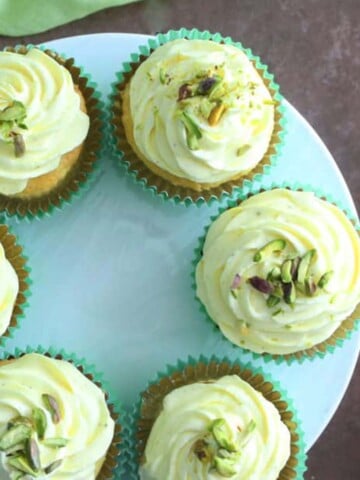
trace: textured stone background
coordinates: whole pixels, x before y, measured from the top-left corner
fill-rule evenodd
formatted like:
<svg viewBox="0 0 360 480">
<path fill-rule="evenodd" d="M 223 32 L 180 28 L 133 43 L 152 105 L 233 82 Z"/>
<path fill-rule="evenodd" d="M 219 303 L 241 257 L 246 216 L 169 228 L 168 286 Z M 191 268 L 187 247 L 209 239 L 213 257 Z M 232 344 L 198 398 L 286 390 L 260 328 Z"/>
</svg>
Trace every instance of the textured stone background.
<svg viewBox="0 0 360 480">
<path fill-rule="evenodd" d="M 123 32 L 153 33 L 179 27 L 206 29 L 223 33 L 241 41 L 248 46 L 268 64 L 281 86 L 282 93 L 310 122 L 333 154 L 349 186 L 357 206 L 360 206 L 360 147 L 359 135 L 360 117 L 360 0 L 146 0 L 128 6 L 105 10 L 84 19 L 36 36 L 13 39 L 0 36 L 0 48 L 8 44 L 26 42 L 37 43 L 65 36 L 108 31 Z M 358 364 L 351 384 L 339 409 L 327 429 L 310 452 L 307 480 L 360 480 L 359 444 L 360 440 L 360 365 Z"/>
</svg>

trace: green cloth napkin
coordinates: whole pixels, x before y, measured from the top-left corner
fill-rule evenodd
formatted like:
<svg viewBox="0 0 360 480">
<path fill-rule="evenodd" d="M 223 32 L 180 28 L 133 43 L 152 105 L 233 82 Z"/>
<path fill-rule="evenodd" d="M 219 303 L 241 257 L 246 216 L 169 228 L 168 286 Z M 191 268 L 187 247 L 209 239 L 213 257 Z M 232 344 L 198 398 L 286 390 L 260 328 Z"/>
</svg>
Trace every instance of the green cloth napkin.
<svg viewBox="0 0 360 480">
<path fill-rule="evenodd" d="M 0 0 L 0 35 L 15 36 L 20 36 L 38 33 L 83 17 L 99 10 L 114 6 L 118 6 L 138 0 Z"/>
</svg>

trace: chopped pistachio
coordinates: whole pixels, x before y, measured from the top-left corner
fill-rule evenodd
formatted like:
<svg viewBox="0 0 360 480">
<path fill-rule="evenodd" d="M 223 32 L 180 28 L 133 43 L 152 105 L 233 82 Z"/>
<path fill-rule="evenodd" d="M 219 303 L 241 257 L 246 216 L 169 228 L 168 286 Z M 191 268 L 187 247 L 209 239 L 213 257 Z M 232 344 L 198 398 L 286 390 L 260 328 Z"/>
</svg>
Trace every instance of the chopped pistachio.
<svg viewBox="0 0 360 480">
<path fill-rule="evenodd" d="M 23 416 L 18 416 L 16 417 L 15 417 L 9 421 L 7 426 L 9 430 L 10 429 L 16 425 L 23 424 L 21 425 L 26 425 L 31 428 L 33 428 L 34 425 L 31 419 L 27 417 Z"/>
<path fill-rule="evenodd" d="M 203 463 L 211 463 L 212 461 L 212 457 L 211 450 L 208 443 L 203 439 L 199 439 L 194 443 L 193 447 L 193 451 L 197 458 Z"/>
<path fill-rule="evenodd" d="M 208 122 L 210 126 L 216 126 L 219 122 L 226 109 L 225 105 L 222 103 L 220 103 L 217 105 L 212 109 L 208 118 Z"/>
<path fill-rule="evenodd" d="M 20 102 L 18 101 L 13 101 L 12 104 L 5 108 L 4 110 L 0 111 L 0 122 L 19 122 L 23 121 L 26 117 L 27 115 L 25 106 Z"/>
<path fill-rule="evenodd" d="M 37 472 L 33 469 L 31 467 L 27 459 L 23 456 L 16 456 L 18 457 L 13 457 L 8 460 L 8 464 L 15 469 L 20 471 L 21 472 L 28 474 L 34 477 L 38 476 L 37 475 Z"/>
<path fill-rule="evenodd" d="M 231 289 L 230 288 L 230 292 L 233 297 L 233 298 L 237 299 L 237 290 Z"/>
<path fill-rule="evenodd" d="M 39 438 L 41 441 L 44 437 L 47 426 L 47 420 L 45 412 L 40 408 L 34 408 L 32 412 L 32 416 L 36 431 Z"/>
<path fill-rule="evenodd" d="M 14 446 L 25 441 L 31 436 L 32 430 L 28 425 L 21 424 L 17 424 L 5 432 L 0 439 L 0 451 L 5 451 Z"/>
<path fill-rule="evenodd" d="M 285 260 L 281 266 L 281 278 L 283 282 L 288 283 L 292 281 L 292 276 L 291 272 L 292 268 L 292 260 Z"/>
<path fill-rule="evenodd" d="M 184 110 L 181 115 L 181 120 L 184 125 L 186 133 L 187 144 L 190 150 L 196 150 L 198 147 L 198 140 L 202 137 L 202 133 L 200 129 L 193 118 Z"/>
<path fill-rule="evenodd" d="M 252 419 L 251 420 L 247 426 L 246 429 L 246 433 L 251 433 L 255 430 L 256 426 L 256 422 Z"/>
<path fill-rule="evenodd" d="M 309 277 L 305 279 L 305 289 L 306 293 L 308 296 L 312 296 L 316 293 L 317 287 L 312 277 Z"/>
<path fill-rule="evenodd" d="M 160 68 L 159 73 L 159 79 L 161 84 L 165 84 L 166 82 L 166 73 L 164 69 L 162 68 Z"/>
<path fill-rule="evenodd" d="M 254 261 L 257 262 L 261 261 L 266 257 L 272 253 L 273 253 L 284 250 L 286 246 L 286 241 L 282 239 L 276 239 L 269 242 L 256 252 L 253 258 Z"/>
<path fill-rule="evenodd" d="M 267 277 L 267 280 L 272 281 L 280 280 L 281 278 L 281 270 L 280 268 L 276 266 L 270 271 Z"/>
<path fill-rule="evenodd" d="M 280 308 L 281 309 L 279 309 L 272 313 L 272 315 L 273 317 L 278 315 L 284 312 L 284 310 Z"/>
<path fill-rule="evenodd" d="M 201 80 L 198 86 L 196 93 L 199 95 L 205 95 L 209 94 L 214 87 L 221 81 L 221 77 L 220 77 L 216 75 L 214 76 L 206 77 L 205 79 Z"/>
<path fill-rule="evenodd" d="M 232 433 L 231 429 L 227 423 L 224 418 L 218 418 L 213 421 L 210 426 L 209 429 L 216 441 L 219 446 L 231 452 L 235 452 L 237 449 L 236 445 L 231 437 L 232 437 Z"/>
<path fill-rule="evenodd" d="M 57 469 L 62 464 L 62 460 L 58 460 L 56 461 L 55 461 L 49 465 L 44 469 L 44 473 L 48 475 Z"/>
<path fill-rule="evenodd" d="M 20 157 L 24 155 L 26 150 L 24 139 L 22 135 L 18 133 L 12 135 L 14 147 L 15 155 L 16 157 Z"/>
<path fill-rule="evenodd" d="M 46 446 L 50 448 L 62 448 L 66 446 L 69 442 L 69 440 L 64 438 L 58 437 L 54 437 L 52 438 L 48 438 L 44 440 L 43 441 L 42 443 Z"/>
<path fill-rule="evenodd" d="M 283 283 L 283 290 L 284 300 L 287 304 L 292 305 L 295 303 L 296 299 L 296 291 L 295 286 L 293 282 L 288 282 L 290 283 Z"/>
<path fill-rule="evenodd" d="M 249 283 L 253 286 L 252 287 L 261 292 L 267 294 L 271 294 L 274 290 L 274 286 L 268 281 L 258 276 L 253 276 L 248 279 Z"/>
<path fill-rule="evenodd" d="M 271 308 L 279 304 L 281 300 L 278 296 L 272 295 L 270 295 L 267 300 L 266 302 L 268 307 Z"/>
<path fill-rule="evenodd" d="M 306 278 L 308 275 L 309 269 L 312 261 L 316 253 L 316 249 L 312 249 L 305 253 L 305 254 L 301 259 L 298 268 L 297 277 L 297 281 L 300 283 L 304 283 Z"/>
<path fill-rule="evenodd" d="M 325 273 L 321 276 L 321 277 L 318 282 L 318 286 L 319 288 L 323 288 L 327 285 L 334 273 L 333 271 L 329 271 Z"/>
<path fill-rule="evenodd" d="M 56 399 L 52 396 L 48 394 L 43 394 L 42 397 L 44 404 L 46 408 L 49 412 L 52 418 L 52 420 L 55 424 L 59 422 L 61 418 L 60 409 L 60 408 Z"/>
<path fill-rule="evenodd" d="M 233 459 L 223 458 L 217 456 L 215 457 L 214 458 L 214 467 L 219 474 L 224 477 L 229 478 L 233 476 L 237 473 L 237 471 L 235 467 L 235 463 Z"/>
<path fill-rule="evenodd" d="M 252 146 L 248 144 L 244 144 L 246 145 L 243 145 L 237 149 L 236 154 L 238 156 L 240 156 L 246 153 L 251 147 Z"/>
<path fill-rule="evenodd" d="M 231 285 L 231 289 L 237 289 L 240 285 L 241 281 L 241 277 L 240 274 L 236 273 L 234 277 Z"/>
<path fill-rule="evenodd" d="M 30 438 L 27 443 L 26 454 L 27 459 L 31 468 L 36 471 L 40 470 L 41 466 L 40 461 L 40 453 L 38 445 L 35 439 L 34 438 Z"/>
</svg>

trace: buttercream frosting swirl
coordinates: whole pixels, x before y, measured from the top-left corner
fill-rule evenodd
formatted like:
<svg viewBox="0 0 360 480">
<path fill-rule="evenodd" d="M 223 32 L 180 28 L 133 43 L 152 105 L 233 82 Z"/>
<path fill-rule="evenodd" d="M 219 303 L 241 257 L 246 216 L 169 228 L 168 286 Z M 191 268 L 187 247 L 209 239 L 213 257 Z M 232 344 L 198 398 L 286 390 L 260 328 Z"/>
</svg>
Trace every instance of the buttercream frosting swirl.
<svg viewBox="0 0 360 480">
<path fill-rule="evenodd" d="M 27 128 L 15 132 L 22 134 L 26 147 L 25 154 L 20 157 L 15 156 L 13 145 L 5 138 L 0 136 L 0 193 L 7 195 L 15 194 L 21 192 L 26 188 L 28 180 L 55 170 L 59 165 L 62 156 L 81 144 L 86 137 L 89 127 L 89 118 L 80 108 L 80 96 L 75 90 L 73 81 L 70 72 L 48 55 L 36 48 L 32 48 L 25 54 L 9 52 L 0 52 L 0 111 L 5 109 L 15 101 L 22 103 L 26 109 L 26 118 L 24 122 Z"/>
<path fill-rule="evenodd" d="M 111 417 L 102 391 L 82 374 L 74 365 L 66 361 L 53 359 L 43 355 L 33 353 L 25 355 L 8 363 L 0 364 L 0 436 L 5 432 L 8 422 L 18 416 L 31 417 L 34 408 L 42 408 L 47 418 L 47 424 L 45 438 L 63 438 L 69 440 L 65 448 L 48 448 L 42 441 L 38 441 L 41 465 L 46 467 L 61 458 L 62 464 L 49 475 L 41 474 L 36 478 L 51 478 L 55 480 L 90 480 L 95 479 L 100 469 L 112 440 L 114 433 L 114 422 Z M 54 422 L 48 410 L 44 406 L 42 394 L 52 395 L 59 405 L 61 417 L 59 423 Z M 1 457 L 1 469 L 9 475 L 9 479 L 14 480 L 18 473 L 8 465 L 9 458 L 2 452 Z"/>
<path fill-rule="evenodd" d="M 360 301 L 360 243 L 358 234 L 350 221 L 339 208 L 328 202 L 318 198 L 311 192 L 292 191 L 285 189 L 274 189 L 253 196 L 244 201 L 237 207 L 227 210 L 216 219 L 207 233 L 202 256 L 196 270 L 197 295 L 205 306 L 210 316 L 227 338 L 234 343 L 259 353 L 286 354 L 309 348 L 329 338 L 345 318 L 350 316 Z M 274 267 L 280 267 L 285 259 L 304 255 L 310 251 L 316 252 L 311 267 L 311 276 L 318 285 L 316 293 L 308 295 L 298 292 L 294 304 L 290 305 L 283 301 L 271 308 L 267 303 L 267 296 L 253 287 L 247 280 L 255 276 L 265 279 Z M 287 244 L 283 251 L 268 255 L 261 262 L 253 260 L 256 252 L 269 242 L 281 238 Z M 327 284 L 322 289 L 320 279 L 327 271 L 332 273 Z M 239 284 L 234 291 L 234 279 L 237 275 Z"/>
<path fill-rule="evenodd" d="M 275 407 L 250 385 L 235 375 L 229 375 L 209 383 L 195 383 L 175 389 L 164 398 L 163 407 L 153 426 L 146 445 L 144 463 L 140 468 L 140 480 L 220 480 L 230 476 L 233 480 L 276 480 L 290 455 L 290 432 L 282 422 L 279 413 Z M 227 424 L 230 439 L 238 453 L 237 458 L 233 465 L 233 475 L 223 475 L 213 467 L 212 461 L 202 461 L 196 453 L 196 444 L 204 438 L 208 441 L 210 426 L 220 418 Z M 247 430 L 249 425 L 253 425 L 252 431 Z"/>
<path fill-rule="evenodd" d="M 177 39 L 158 47 L 139 67 L 130 81 L 130 106 L 135 143 L 140 152 L 152 163 L 173 175 L 199 183 L 220 183 L 253 169 L 262 158 L 267 150 L 274 126 L 274 107 L 271 95 L 261 77 L 244 52 L 235 46 L 220 44 L 214 41 Z M 187 124 L 182 117 L 183 111 L 196 127 L 196 147 L 189 147 Z M 221 106 L 221 117 L 214 124 L 210 124 L 210 115 L 213 109 Z M 193 92 L 181 100 L 180 88 L 187 88 Z"/>
<path fill-rule="evenodd" d="M 19 281 L 16 273 L 11 263 L 7 260 L 3 246 L 0 244 L 0 335 L 2 335 L 7 329 L 10 323 L 11 318 L 16 299 L 19 289 Z"/>
</svg>

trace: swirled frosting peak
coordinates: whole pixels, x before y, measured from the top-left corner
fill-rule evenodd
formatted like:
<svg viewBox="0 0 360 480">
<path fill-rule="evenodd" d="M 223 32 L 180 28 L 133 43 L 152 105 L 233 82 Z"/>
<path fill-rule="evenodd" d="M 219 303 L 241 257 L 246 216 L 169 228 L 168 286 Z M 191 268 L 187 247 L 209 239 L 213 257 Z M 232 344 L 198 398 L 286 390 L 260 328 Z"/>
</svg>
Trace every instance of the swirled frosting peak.
<svg viewBox="0 0 360 480">
<path fill-rule="evenodd" d="M 98 474 L 114 435 L 114 424 L 105 401 L 104 393 L 72 364 L 62 360 L 56 360 L 40 354 L 28 354 L 9 362 L 0 363 L 0 479 L 18 480 L 20 472 L 26 473 L 32 478 L 62 480 L 94 480 Z"/>
<path fill-rule="evenodd" d="M 282 422 L 279 414 L 275 407 L 250 385 L 235 375 L 230 375 L 209 383 L 197 383 L 181 387 L 174 390 L 164 398 L 163 408 L 154 424 L 146 445 L 144 462 L 140 469 L 140 480 L 221 480 L 225 478 L 236 480 L 276 480 L 290 455 L 290 434 L 287 428 Z"/>
<path fill-rule="evenodd" d="M 286 354 L 307 349 L 329 338 L 345 319 L 350 316 L 360 301 L 360 243 L 359 236 L 352 224 L 340 209 L 308 192 L 274 189 L 253 196 L 220 215 L 210 227 L 204 244 L 203 255 L 196 270 L 197 294 L 214 322 L 218 324 L 224 335 L 234 343 L 259 353 Z"/>
<path fill-rule="evenodd" d="M 255 167 L 267 150 L 274 126 L 274 107 L 272 98 L 261 77 L 244 52 L 234 46 L 221 44 L 214 41 L 179 39 L 165 44 L 154 51 L 137 69 L 130 83 L 130 106 L 135 143 L 140 152 L 152 163 L 171 174 L 198 183 L 216 184 L 247 172 Z"/>
<path fill-rule="evenodd" d="M 19 288 L 19 281 L 16 272 L 6 257 L 3 246 L 0 243 L 0 335 L 2 335 L 7 329 L 9 325 Z"/>
<path fill-rule="evenodd" d="M 54 170 L 58 167 L 62 156 L 81 144 L 86 137 L 89 127 L 89 118 L 80 108 L 80 96 L 76 91 L 69 71 L 39 49 L 33 48 L 24 54 L 9 52 L 0 52 L 0 113 L 14 105 L 24 105 L 25 111 L 21 119 L 11 126 L 6 120 L 0 127 L 0 193 L 8 195 L 19 193 L 25 189 L 29 179 L 34 178 Z M 14 138 L 22 141 L 21 149 L 15 150 L 13 143 Z"/>
</svg>

